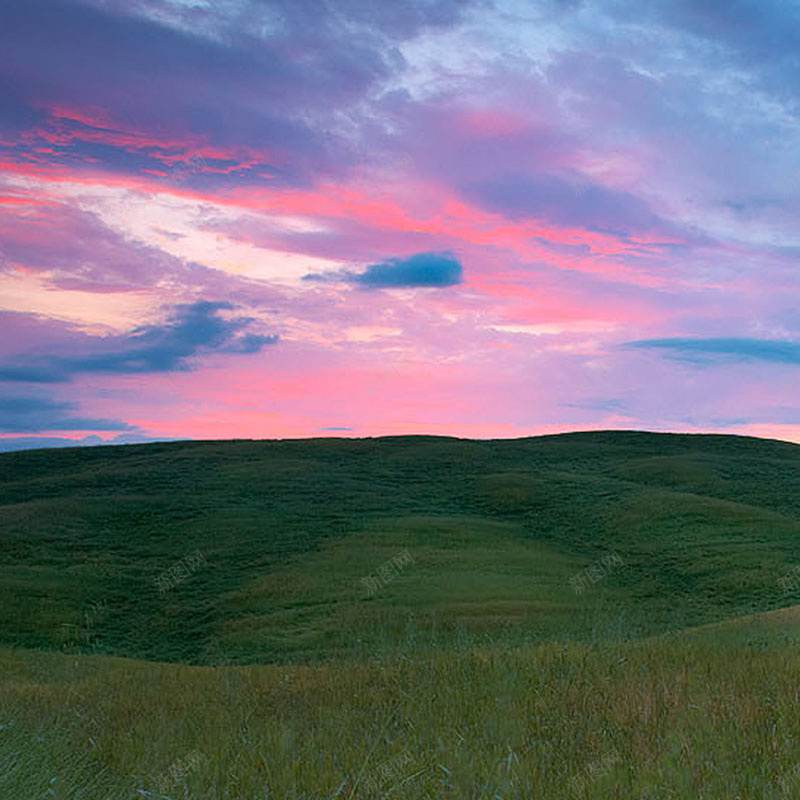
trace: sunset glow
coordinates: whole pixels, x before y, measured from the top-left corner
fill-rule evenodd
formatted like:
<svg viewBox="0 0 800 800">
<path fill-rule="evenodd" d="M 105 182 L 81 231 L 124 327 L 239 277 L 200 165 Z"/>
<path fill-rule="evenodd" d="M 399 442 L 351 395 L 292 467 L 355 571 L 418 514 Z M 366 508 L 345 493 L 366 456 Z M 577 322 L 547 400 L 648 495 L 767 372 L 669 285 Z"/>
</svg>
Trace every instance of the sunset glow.
<svg viewBox="0 0 800 800">
<path fill-rule="evenodd" d="M 267 438 L 424 433 L 471 437 L 506 437 L 609 428 L 736 433 L 800 441 L 800 334 L 797 213 L 800 206 L 796 46 L 800 15 L 780 5 L 608 1 L 341 3 L 75 0 L 11 0 L 0 5 L 0 310 L 0 434 L 6 439 L 145 441 L 152 438 Z"/>
</svg>

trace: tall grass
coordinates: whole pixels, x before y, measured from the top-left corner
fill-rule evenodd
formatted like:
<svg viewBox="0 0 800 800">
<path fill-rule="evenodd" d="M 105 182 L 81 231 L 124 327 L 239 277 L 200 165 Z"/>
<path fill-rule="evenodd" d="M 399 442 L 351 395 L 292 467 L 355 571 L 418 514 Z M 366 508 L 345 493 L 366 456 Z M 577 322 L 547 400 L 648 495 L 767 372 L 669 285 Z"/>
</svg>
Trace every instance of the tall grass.
<svg viewBox="0 0 800 800">
<path fill-rule="evenodd" d="M 207 799 L 415 798 L 768 798 L 787 797 L 779 783 L 800 761 L 800 691 L 797 686 L 796 635 L 786 641 L 768 625 L 750 625 L 616 644 L 553 644 L 523 648 L 485 648 L 463 653 L 440 652 L 421 659 L 402 657 L 318 666 L 198 667 L 16 651 L 1 653 L 0 797 L 16 800 L 49 796 L 98 800 L 157 796 L 155 777 L 192 750 L 201 752 L 204 764 L 171 787 L 162 797 Z M 598 776 L 577 793 L 569 780 L 613 750 L 620 757 L 608 774 Z M 382 767 L 405 752 L 403 772 L 382 777 Z"/>
</svg>

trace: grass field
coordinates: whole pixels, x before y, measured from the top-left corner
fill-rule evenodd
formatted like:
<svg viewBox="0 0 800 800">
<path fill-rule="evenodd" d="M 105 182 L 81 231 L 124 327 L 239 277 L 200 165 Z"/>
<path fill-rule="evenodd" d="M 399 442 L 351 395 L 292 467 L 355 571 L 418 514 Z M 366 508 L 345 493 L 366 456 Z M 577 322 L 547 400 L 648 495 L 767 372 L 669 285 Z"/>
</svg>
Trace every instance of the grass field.
<svg viewBox="0 0 800 800">
<path fill-rule="evenodd" d="M 11 453 L 0 456 L 0 798 L 293 798 L 763 798 L 800 796 L 791 772 L 800 761 L 797 596 L 780 589 L 778 579 L 800 562 L 800 447 L 784 443 L 727 436 L 603 432 L 484 442 L 429 437 L 265 442 L 193 442 Z M 605 558 L 606 567 L 576 593 L 569 581 Z M 161 592 L 154 580 L 191 554 L 171 588 Z M 373 580 L 401 552 L 391 581 Z M 157 780 L 177 764 L 172 780 Z"/>
</svg>

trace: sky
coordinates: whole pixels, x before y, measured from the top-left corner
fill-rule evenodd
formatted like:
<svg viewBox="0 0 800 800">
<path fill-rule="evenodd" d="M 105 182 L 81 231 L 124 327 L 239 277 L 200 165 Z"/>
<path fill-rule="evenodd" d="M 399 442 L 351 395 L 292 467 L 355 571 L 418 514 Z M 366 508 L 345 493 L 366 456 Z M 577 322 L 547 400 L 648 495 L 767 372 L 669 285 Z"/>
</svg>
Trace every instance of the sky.
<svg viewBox="0 0 800 800">
<path fill-rule="evenodd" d="M 800 283 L 800 117 L 800 4 L 770 0 L 404 0 L 2 0 L 0 18 L 0 449 L 81 442 L 427 434 L 495 438 L 602 429 L 734 433 L 800 442 Z"/>
</svg>

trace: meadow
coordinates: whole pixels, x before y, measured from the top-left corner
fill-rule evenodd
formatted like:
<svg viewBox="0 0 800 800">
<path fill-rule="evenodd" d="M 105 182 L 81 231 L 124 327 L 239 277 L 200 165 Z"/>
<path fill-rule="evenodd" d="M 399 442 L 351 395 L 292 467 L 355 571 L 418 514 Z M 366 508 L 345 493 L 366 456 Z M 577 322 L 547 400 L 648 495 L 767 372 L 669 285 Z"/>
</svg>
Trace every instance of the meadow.
<svg viewBox="0 0 800 800">
<path fill-rule="evenodd" d="M 729 436 L 601 432 L 496 441 L 476 441 L 417 436 L 354 440 L 191 442 L 10 453 L 0 456 L 0 798 L 234 798 L 649 798 L 800 797 L 800 743 L 796 595 L 777 582 L 800 562 L 800 447 L 786 443 Z"/>
</svg>

